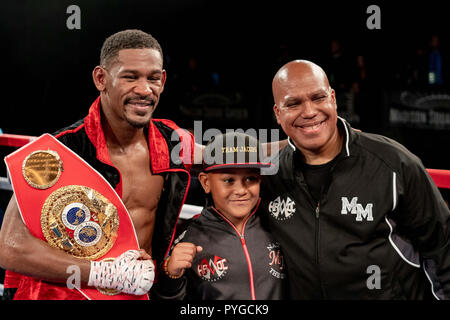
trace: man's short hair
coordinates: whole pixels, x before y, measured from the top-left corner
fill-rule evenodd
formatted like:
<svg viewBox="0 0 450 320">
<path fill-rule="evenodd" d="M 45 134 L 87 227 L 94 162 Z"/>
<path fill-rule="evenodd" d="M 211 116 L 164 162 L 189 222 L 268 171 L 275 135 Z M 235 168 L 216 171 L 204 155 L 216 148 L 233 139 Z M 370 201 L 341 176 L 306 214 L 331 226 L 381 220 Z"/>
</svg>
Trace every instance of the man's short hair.
<svg viewBox="0 0 450 320">
<path fill-rule="evenodd" d="M 111 64 L 118 56 L 118 52 L 123 49 L 143 49 L 147 48 L 154 49 L 160 52 L 162 59 L 163 55 L 161 47 L 157 40 L 149 34 L 140 30 L 135 29 L 131 29 L 118 32 L 108 37 L 104 42 L 101 49 L 100 58 L 100 65 L 105 67 Z"/>
</svg>

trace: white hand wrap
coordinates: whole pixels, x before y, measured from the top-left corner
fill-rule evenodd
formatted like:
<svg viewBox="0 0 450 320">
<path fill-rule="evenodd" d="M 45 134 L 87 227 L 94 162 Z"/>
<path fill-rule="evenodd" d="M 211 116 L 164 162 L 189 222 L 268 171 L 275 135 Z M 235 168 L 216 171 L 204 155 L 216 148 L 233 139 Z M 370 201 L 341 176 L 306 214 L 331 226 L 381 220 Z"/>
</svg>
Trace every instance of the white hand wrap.
<svg viewBox="0 0 450 320">
<path fill-rule="evenodd" d="M 137 250 L 128 250 L 122 254 L 113 261 L 108 262 L 102 261 L 91 261 L 91 266 L 88 285 L 101 288 L 115 289 L 128 294 L 141 295 L 147 293 L 150 289 L 152 287 L 155 275 L 153 260 L 136 260 L 141 256 Z"/>
</svg>

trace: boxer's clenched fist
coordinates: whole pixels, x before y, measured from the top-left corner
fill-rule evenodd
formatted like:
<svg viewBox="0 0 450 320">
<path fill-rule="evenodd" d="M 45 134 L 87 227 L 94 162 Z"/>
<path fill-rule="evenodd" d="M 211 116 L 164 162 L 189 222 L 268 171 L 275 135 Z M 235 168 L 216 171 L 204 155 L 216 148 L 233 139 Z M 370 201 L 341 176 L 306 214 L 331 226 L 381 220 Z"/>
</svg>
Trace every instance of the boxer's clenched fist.
<svg viewBox="0 0 450 320">
<path fill-rule="evenodd" d="M 196 246 L 195 244 L 188 242 L 179 242 L 174 248 L 171 255 L 168 259 L 167 264 L 167 272 L 170 276 L 179 277 L 184 271 L 184 269 L 192 267 L 192 262 L 195 255 L 203 250 L 201 246 Z"/>
<path fill-rule="evenodd" d="M 91 261 L 91 267 L 88 285 L 102 288 L 115 289 L 127 294 L 142 295 L 149 291 L 153 284 L 155 273 L 155 268 L 150 256 L 142 250 L 128 250 L 112 261 Z"/>
</svg>

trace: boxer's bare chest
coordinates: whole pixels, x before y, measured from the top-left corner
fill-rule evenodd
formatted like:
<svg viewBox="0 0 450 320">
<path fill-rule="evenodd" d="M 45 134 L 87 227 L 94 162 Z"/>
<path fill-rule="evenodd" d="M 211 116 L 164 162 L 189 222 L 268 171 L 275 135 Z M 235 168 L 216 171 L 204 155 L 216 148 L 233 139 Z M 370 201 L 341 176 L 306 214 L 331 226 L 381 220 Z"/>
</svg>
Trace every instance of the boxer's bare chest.
<svg viewBox="0 0 450 320">
<path fill-rule="evenodd" d="M 133 221 L 140 247 L 151 254 L 151 246 L 155 223 L 155 216 L 162 190 L 164 181 L 163 176 L 151 174 L 150 165 L 150 159 L 147 145 L 141 143 L 127 148 L 126 151 L 122 150 L 109 150 L 111 159 L 113 163 L 121 173 L 123 192 L 122 199 Z"/>
</svg>

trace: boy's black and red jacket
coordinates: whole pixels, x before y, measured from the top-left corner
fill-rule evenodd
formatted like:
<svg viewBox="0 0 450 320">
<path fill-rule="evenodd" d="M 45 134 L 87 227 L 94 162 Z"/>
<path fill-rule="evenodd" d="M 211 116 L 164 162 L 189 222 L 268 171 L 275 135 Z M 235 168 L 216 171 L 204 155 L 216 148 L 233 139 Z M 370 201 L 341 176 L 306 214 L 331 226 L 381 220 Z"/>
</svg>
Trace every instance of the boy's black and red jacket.
<svg viewBox="0 0 450 320">
<path fill-rule="evenodd" d="M 199 216 L 193 219 L 183 234 L 175 241 L 174 245 L 179 242 L 190 242 L 203 247 L 203 251 L 195 255 L 192 267 L 186 270 L 185 275 L 181 279 L 173 280 L 161 274 L 161 291 L 157 292 L 160 299 L 211 300 L 268 300 L 284 298 L 286 272 L 283 259 L 279 245 L 261 223 L 257 206 L 246 220 L 241 234 L 230 221 L 213 207 L 206 207 Z"/>
<path fill-rule="evenodd" d="M 424 299 L 433 296 L 440 299 L 448 299 L 450 295 L 450 212 L 440 193 L 419 159 L 398 143 L 384 136 L 354 131 L 344 119 L 339 118 L 338 127 L 343 137 L 342 150 L 333 163 L 328 181 L 324 184 L 319 202 L 315 201 L 310 193 L 302 171 L 303 158 L 300 151 L 291 143 L 280 151 L 277 175 L 267 176 L 262 188 L 262 207 L 270 225 L 271 231 L 282 247 L 289 273 L 290 293 L 292 299 Z"/>
<path fill-rule="evenodd" d="M 178 219 L 187 194 L 190 182 L 190 169 L 193 162 L 194 140 L 191 134 L 175 125 L 171 120 L 153 119 L 146 129 L 150 160 L 150 169 L 153 174 L 162 174 L 165 179 L 163 190 L 156 213 L 156 219 L 152 243 L 152 256 L 159 266 L 168 252 L 174 239 Z M 56 138 L 80 156 L 91 166 L 101 174 L 112 186 L 120 197 L 122 197 L 122 177 L 118 169 L 114 167 L 110 159 L 101 122 L 101 107 L 99 96 L 92 105 L 87 116 L 72 125 L 61 130 L 54 134 Z M 22 276 L 20 280 L 15 283 L 13 278 L 17 278 L 17 274 L 9 273 L 8 280 L 13 283 L 8 287 L 19 287 L 14 298 L 39 299 L 39 291 L 46 290 L 53 290 L 54 294 L 60 294 L 60 299 L 76 299 L 78 295 L 83 298 L 76 290 L 69 290 L 63 285 L 47 284 L 29 277 Z M 34 290 L 23 288 L 31 286 L 36 289 Z M 21 286 L 26 292 L 20 290 Z"/>
</svg>

